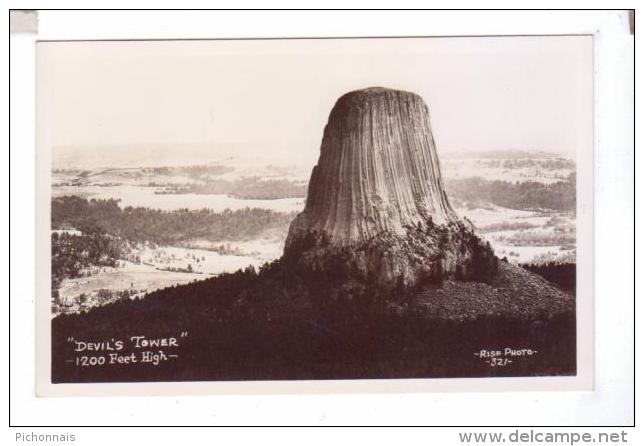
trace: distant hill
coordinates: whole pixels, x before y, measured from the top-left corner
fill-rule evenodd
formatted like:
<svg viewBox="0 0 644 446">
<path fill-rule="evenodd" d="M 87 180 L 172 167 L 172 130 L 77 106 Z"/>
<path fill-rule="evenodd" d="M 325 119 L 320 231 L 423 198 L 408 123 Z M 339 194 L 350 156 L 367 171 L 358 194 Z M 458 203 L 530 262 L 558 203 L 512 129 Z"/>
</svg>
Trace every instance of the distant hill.
<svg viewBox="0 0 644 446">
<path fill-rule="evenodd" d="M 447 151 L 441 152 L 441 157 L 447 159 L 523 159 L 568 158 L 560 153 L 554 152 L 535 149 L 536 150 L 516 149 L 508 149 L 506 150 L 463 150 Z"/>
</svg>

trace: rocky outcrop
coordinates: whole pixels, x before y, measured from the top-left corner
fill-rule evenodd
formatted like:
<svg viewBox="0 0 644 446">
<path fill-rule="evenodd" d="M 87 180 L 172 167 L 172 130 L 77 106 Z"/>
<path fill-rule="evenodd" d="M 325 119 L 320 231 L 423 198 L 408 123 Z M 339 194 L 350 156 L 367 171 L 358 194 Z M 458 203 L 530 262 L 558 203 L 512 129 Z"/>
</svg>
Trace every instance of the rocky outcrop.
<svg viewBox="0 0 644 446">
<path fill-rule="evenodd" d="M 475 235 L 470 224 L 460 220 L 450 205 L 444 189 L 427 107 L 422 98 L 413 93 L 376 87 L 347 93 L 337 101 L 330 114 L 323 136 L 319 161 L 312 171 L 305 209 L 291 224 L 285 248 L 285 257 L 315 269 L 336 269 L 355 273 L 378 282 L 402 281 L 408 285 L 424 278 L 438 278 L 450 275 L 459 278 L 468 278 L 492 272 L 497 262 L 490 248 Z"/>
</svg>

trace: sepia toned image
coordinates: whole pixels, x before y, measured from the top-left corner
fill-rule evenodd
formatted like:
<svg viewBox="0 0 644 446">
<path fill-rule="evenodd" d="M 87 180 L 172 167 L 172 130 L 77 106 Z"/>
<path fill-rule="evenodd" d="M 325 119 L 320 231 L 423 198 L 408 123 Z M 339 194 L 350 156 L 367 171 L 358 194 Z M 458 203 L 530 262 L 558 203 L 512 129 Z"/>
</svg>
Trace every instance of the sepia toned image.
<svg viewBox="0 0 644 446">
<path fill-rule="evenodd" d="M 592 295 L 578 293 L 578 266 L 581 249 L 577 228 L 592 225 L 592 190 L 581 192 L 577 178 L 582 166 L 593 166 L 593 39 L 588 36 L 533 36 L 523 37 L 116 41 L 40 41 L 37 48 L 38 163 L 42 168 L 39 211 L 46 234 L 49 270 L 37 278 L 49 287 L 49 295 L 39 295 L 39 328 L 47 332 L 49 361 L 39 360 L 53 384 L 82 383 L 538 377 L 575 376 L 579 373 L 578 345 L 593 342 L 579 337 L 579 302 L 592 303 Z"/>
</svg>

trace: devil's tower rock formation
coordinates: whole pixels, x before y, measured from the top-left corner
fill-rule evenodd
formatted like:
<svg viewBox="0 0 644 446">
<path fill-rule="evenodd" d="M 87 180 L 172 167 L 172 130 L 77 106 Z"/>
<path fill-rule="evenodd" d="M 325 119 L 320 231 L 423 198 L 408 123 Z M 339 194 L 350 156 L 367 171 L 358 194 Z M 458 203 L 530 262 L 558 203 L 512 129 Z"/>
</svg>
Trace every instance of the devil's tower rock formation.
<svg viewBox="0 0 644 446">
<path fill-rule="evenodd" d="M 460 221 L 449 203 L 444 189 L 427 107 L 421 97 L 413 93 L 376 87 L 347 93 L 337 101 L 331 112 L 324 132 L 319 160 L 312 172 L 305 209 L 291 224 L 285 248 L 285 257 L 316 270 L 338 271 L 353 273 L 380 283 L 403 282 L 411 285 L 419 280 L 452 276 L 465 279 L 493 273 L 496 266 L 496 258 L 489 247 L 476 237 L 470 224 Z"/>
</svg>

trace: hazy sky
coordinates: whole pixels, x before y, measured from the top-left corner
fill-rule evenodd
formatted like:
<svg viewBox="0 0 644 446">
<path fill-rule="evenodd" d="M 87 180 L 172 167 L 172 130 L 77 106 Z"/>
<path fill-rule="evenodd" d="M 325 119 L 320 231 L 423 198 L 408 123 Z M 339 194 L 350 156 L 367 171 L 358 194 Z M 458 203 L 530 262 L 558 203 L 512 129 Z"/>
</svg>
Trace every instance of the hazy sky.
<svg viewBox="0 0 644 446">
<path fill-rule="evenodd" d="M 133 160 L 148 156 L 181 158 L 181 154 L 216 158 L 226 153 L 308 162 L 317 160 L 323 128 L 335 100 L 347 91 L 372 86 L 398 88 L 419 93 L 429 105 L 435 137 L 440 154 L 458 150 L 535 149 L 560 152 L 574 158 L 576 150 L 592 150 L 593 58 L 592 37 L 509 37 L 497 38 L 360 39 L 339 40 L 95 42 L 42 42 L 38 44 L 38 82 L 39 134 L 43 145 L 53 147 L 57 160 L 113 155 L 115 159 Z"/>
</svg>

